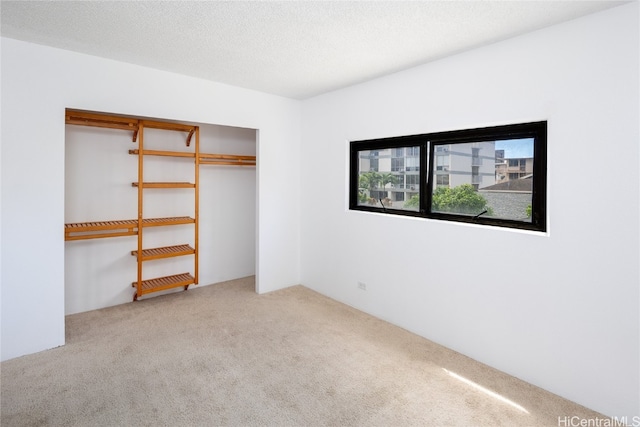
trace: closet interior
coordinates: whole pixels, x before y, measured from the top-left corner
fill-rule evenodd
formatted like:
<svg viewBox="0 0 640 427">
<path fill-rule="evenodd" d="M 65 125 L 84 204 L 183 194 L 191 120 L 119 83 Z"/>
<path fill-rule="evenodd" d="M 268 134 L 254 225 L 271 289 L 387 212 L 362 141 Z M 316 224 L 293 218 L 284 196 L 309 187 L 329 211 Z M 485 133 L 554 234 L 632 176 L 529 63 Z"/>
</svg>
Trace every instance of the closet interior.
<svg viewBox="0 0 640 427">
<path fill-rule="evenodd" d="M 64 225 L 64 237 L 67 242 L 94 239 L 109 239 L 127 236 L 136 236 L 137 244 L 128 252 L 135 260 L 137 272 L 131 283 L 134 301 L 145 295 L 176 288 L 187 288 L 199 284 L 200 208 L 200 183 L 201 167 L 213 166 L 236 167 L 256 167 L 256 155 L 203 153 L 200 149 L 201 145 L 200 125 L 71 110 L 66 110 L 66 125 L 94 127 L 115 130 L 116 138 L 128 138 L 133 146 L 127 153 L 136 159 L 136 171 L 124 171 L 135 178 L 130 185 L 135 196 L 134 204 L 132 194 L 120 203 L 130 203 L 131 212 L 136 212 L 136 216 L 127 218 L 104 218 L 83 222 L 69 222 Z M 156 277 L 149 277 L 145 272 L 150 264 L 155 264 L 176 258 L 189 258 L 188 269 L 183 262 L 180 267 L 188 271 L 176 271 Z M 156 215 L 146 199 L 155 198 L 163 205 L 169 206 L 176 212 L 171 215 Z M 163 228 L 164 244 L 156 246 L 153 238 L 147 238 L 148 233 L 157 228 Z M 171 163 L 154 164 L 153 158 L 173 159 Z M 169 230 L 178 226 L 182 232 L 176 234 Z M 171 133 L 169 140 L 159 137 L 164 133 Z M 119 173 L 120 167 L 114 166 L 113 173 Z M 189 227 L 190 233 L 185 235 L 185 227 Z M 173 162 L 181 163 L 174 168 Z M 104 200 L 107 204 L 115 201 Z M 181 169 L 176 174 L 173 169 Z M 185 165 L 191 170 L 186 172 Z"/>
</svg>

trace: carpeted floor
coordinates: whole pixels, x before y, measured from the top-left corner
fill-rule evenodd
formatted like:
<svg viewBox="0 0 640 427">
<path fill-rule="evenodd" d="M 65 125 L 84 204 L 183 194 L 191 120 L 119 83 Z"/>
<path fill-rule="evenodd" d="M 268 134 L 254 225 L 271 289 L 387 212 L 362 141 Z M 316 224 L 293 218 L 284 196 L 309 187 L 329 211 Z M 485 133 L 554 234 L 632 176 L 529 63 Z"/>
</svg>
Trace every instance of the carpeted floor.
<svg viewBox="0 0 640 427">
<path fill-rule="evenodd" d="M 558 426 L 558 417 L 605 418 L 599 414 L 488 367 L 452 351 L 299 286 L 263 295 L 254 293 L 254 277 L 250 277 L 67 317 L 67 345 L 58 348 L 1 363 L 1 426 L 415 426 Z"/>
</svg>

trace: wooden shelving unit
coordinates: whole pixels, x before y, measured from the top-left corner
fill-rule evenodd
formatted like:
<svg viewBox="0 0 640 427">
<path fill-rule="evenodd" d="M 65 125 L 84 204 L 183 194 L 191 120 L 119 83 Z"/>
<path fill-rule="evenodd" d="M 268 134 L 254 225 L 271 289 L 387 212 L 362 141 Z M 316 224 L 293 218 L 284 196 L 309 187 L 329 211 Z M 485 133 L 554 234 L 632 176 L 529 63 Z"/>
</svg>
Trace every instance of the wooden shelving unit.
<svg viewBox="0 0 640 427">
<path fill-rule="evenodd" d="M 182 287 L 186 290 L 189 286 L 198 284 L 198 257 L 199 235 L 198 219 L 199 213 L 199 165 L 246 166 L 256 166 L 256 156 L 200 153 L 200 130 L 198 126 L 192 125 L 148 120 L 71 110 L 66 110 L 66 124 L 99 127 L 132 131 L 132 141 L 138 143 L 138 148 L 129 150 L 129 154 L 138 156 L 138 180 L 131 185 L 138 190 L 138 219 L 133 219 L 75 223 L 65 224 L 65 240 L 69 241 L 126 236 L 137 236 L 137 249 L 130 251 L 137 261 L 137 276 L 132 285 L 136 290 L 133 297 L 134 301 L 143 295 L 175 288 Z M 193 208 L 194 216 L 185 216 L 161 218 L 146 218 L 143 211 L 145 190 L 161 191 L 168 189 L 189 189 L 193 191 L 194 204 Z M 194 182 L 148 182 L 144 180 L 145 160 L 146 156 L 158 156 L 193 159 L 194 171 Z M 149 227 L 164 227 L 191 224 L 194 229 L 194 245 L 180 243 L 175 245 L 152 248 L 145 247 L 144 240 L 145 229 Z M 145 129 L 154 129 L 186 133 L 185 143 L 188 148 L 194 142 L 193 151 L 146 150 L 145 145 Z M 193 271 L 151 279 L 143 278 L 144 265 L 146 262 L 193 255 Z"/>
<path fill-rule="evenodd" d="M 199 195 L 198 189 L 199 179 L 199 126 L 141 120 L 138 124 L 138 148 L 134 154 L 138 156 L 138 181 L 131 184 L 138 189 L 138 249 L 131 252 L 137 261 L 137 280 L 132 284 L 136 289 L 134 296 L 134 301 L 146 294 L 181 287 L 187 290 L 190 284 L 198 285 L 198 229 Z M 145 218 L 143 210 L 145 189 L 192 189 L 194 202 L 194 217 L 192 222 L 194 227 L 194 248 L 184 243 L 175 246 L 156 248 L 145 248 L 144 241 Z M 194 182 L 148 182 L 144 181 L 145 159 L 147 153 L 145 149 L 145 129 L 157 129 L 165 131 L 182 132 L 187 134 L 185 143 L 188 148 L 195 136 L 194 153 L 166 151 L 162 152 L 164 156 L 180 158 L 194 158 Z M 143 279 L 144 262 L 181 256 L 194 255 L 193 274 L 187 272 L 165 277 L 150 279 Z M 154 156 L 161 151 L 150 150 Z M 177 224 L 165 224 L 168 226 Z"/>
</svg>

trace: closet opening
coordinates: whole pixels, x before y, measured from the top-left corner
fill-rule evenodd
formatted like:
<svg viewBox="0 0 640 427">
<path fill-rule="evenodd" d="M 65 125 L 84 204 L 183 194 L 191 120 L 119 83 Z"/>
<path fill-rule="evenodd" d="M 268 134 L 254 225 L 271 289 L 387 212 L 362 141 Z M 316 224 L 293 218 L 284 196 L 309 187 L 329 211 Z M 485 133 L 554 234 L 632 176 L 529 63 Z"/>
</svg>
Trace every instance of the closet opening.
<svg viewBox="0 0 640 427">
<path fill-rule="evenodd" d="M 256 161 L 257 129 L 82 111 L 68 109 L 66 113 L 65 138 L 65 315 L 78 313 L 234 279 L 255 275 L 257 270 L 257 186 Z"/>
</svg>

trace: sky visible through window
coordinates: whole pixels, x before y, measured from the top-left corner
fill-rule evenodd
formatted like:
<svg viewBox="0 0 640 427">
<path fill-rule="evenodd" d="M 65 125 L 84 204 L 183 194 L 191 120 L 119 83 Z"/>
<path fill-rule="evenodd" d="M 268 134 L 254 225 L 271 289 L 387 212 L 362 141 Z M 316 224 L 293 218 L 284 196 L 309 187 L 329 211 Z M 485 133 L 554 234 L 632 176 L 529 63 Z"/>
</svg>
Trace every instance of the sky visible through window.
<svg viewBox="0 0 640 427">
<path fill-rule="evenodd" d="M 533 158 L 533 152 L 534 138 L 520 138 L 522 139 L 502 140 L 495 141 L 495 150 L 504 150 L 505 152 L 504 158 Z"/>
</svg>

